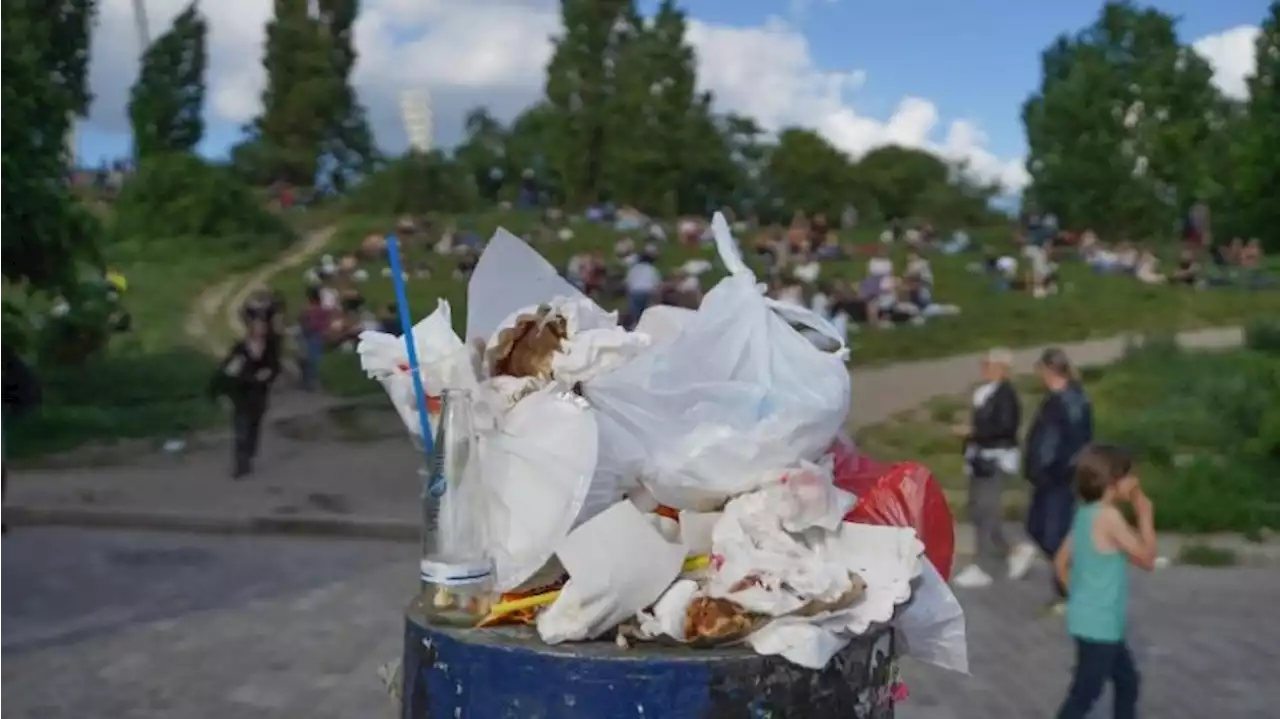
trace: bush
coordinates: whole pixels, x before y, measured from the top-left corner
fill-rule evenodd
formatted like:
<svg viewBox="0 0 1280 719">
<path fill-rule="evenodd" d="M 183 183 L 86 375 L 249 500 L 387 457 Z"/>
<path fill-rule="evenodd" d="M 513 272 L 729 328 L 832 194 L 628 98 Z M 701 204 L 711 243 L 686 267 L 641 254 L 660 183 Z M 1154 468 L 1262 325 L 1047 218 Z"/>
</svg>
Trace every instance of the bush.
<svg viewBox="0 0 1280 719">
<path fill-rule="evenodd" d="M 1251 349 L 1274 355 L 1280 355 L 1280 320 L 1268 318 L 1255 320 L 1247 325 L 1245 329 L 1245 345 Z"/>
<path fill-rule="evenodd" d="M 1096 404 L 1097 436 L 1129 447 L 1140 457 L 1143 479 L 1159 507 L 1158 517 L 1162 527 L 1184 531 L 1240 531 L 1280 525 L 1280 362 L 1258 351 L 1188 352 L 1158 344 L 1131 351 L 1124 360 L 1109 369 L 1102 380 L 1089 388 Z"/>
<path fill-rule="evenodd" d="M 6 426 L 6 451 L 8 456 L 20 458 L 72 449 L 89 441 L 108 441 L 161 436 L 173 437 L 208 425 L 218 414 L 217 405 L 208 398 L 205 390 L 216 365 L 212 358 L 192 350 L 175 350 L 167 352 L 141 355 L 113 354 L 93 358 L 75 368 L 43 364 L 36 367 L 44 398 L 41 407 L 28 416 Z"/>
<path fill-rule="evenodd" d="M 198 252 L 252 252 L 274 254 L 294 241 L 295 235 L 286 221 L 266 208 L 250 187 L 236 178 L 229 168 L 212 164 L 194 155 L 176 154 L 146 159 L 124 188 L 116 205 L 116 218 L 111 234 L 116 242 L 144 243 L 165 242 L 189 242 L 188 250 Z"/>
<path fill-rule="evenodd" d="M 474 182 L 463 169 L 437 151 L 425 154 L 412 152 L 391 161 L 363 180 L 350 195 L 347 204 L 350 210 L 357 213 L 391 215 L 410 214 L 422 214 L 430 212 L 462 212 L 474 208 L 477 202 L 477 194 Z"/>
</svg>

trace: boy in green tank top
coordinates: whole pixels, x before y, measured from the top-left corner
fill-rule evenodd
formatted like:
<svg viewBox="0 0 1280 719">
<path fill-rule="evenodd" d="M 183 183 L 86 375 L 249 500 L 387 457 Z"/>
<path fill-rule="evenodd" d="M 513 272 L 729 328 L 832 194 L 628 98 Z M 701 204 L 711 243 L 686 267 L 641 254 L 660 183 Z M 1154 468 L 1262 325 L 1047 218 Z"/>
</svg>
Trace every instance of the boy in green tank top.
<svg viewBox="0 0 1280 719">
<path fill-rule="evenodd" d="M 1076 662 L 1070 688 L 1057 716 L 1061 719 L 1085 719 L 1109 680 L 1113 686 L 1115 719 L 1133 719 L 1136 715 L 1140 679 L 1125 638 L 1129 563 L 1151 572 L 1157 555 L 1153 505 L 1141 488 L 1130 456 L 1118 447 L 1093 444 L 1080 453 L 1075 470 L 1076 491 L 1080 500 L 1070 533 L 1054 560 L 1058 577 L 1067 590 L 1066 625 L 1076 644 Z M 1136 532 L 1120 511 L 1120 503 L 1131 504 L 1139 526 Z"/>
</svg>

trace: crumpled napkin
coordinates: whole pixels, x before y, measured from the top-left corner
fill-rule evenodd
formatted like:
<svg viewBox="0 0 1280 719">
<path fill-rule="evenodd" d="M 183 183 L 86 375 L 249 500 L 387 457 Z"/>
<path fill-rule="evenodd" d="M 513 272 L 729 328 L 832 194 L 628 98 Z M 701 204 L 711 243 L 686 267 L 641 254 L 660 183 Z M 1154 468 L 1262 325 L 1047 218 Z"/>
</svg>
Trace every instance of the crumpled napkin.
<svg viewBox="0 0 1280 719">
<path fill-rule="evenodd" d="M 655 602 L 680 574 L 686 553 L 684 546 L 666 541 L 630 500 L 622 500 L 580 526 L 568 535 L 556 553 L 570 576 L 556 600 L 538 616 L 536 624 L 540 637 L 549 644 L 596 638 Z"/>
<path fill-rule="evenodd" d="M 826 538 L 843 525 L 841 519 L 856 499 L 833 485 L 830 465 L 806 463 L 763 488 L 731 499 L 712 531 L 712 552 L 719 566 L 709 586 L 709 596 L 732 600 L 750 611 L 775 617 L 793 613 L 815 602 L 825 604 L 837 602 L 854 588 L 849 570 L 829 555 Z"/>
<path fill-rule="evenodd" d="M 866 632 L 872 624 L 892 621 L 897 607 L 912 598 L 912 580 L 921 574 L 923 546 L 912 528 L 863 525 L 841 521 L 856 499 L 833 485 L 830 464 L 803 463 L 766 486 L 730 500 L 712 532 L 713 571 L 706 591 L 709 596 L 727 599 L 752 612 L 775 618 L 746 638 L 749 645 L 760 654 L 782 656 L 799 665 L 815 669 L 823 667 L 854 636 Z"/>
<path fill-rule="evenodd" d="M 474 349 L 465 345 L 452 328 L 451 307 L 447 301 L 439 300 L 437 309 L 414 326 L 414 343 L 424 389 L 429 397 L 439 397 L 445 389 L 478 390 Z M 418 438 L 422 435 L 407 351 L 402 337 L 376 331 L 365 331 L 360 334 L 357 349 L 362 368 L 370 378 L 377 380 L 384 388 L 410 434 Z"/>
<path fill-rule="evenodd" d="M 865 525 L 845 522 L 838 531 L 825 537 L 823 543 L 829 556 L 849 571 L 859 575 L 866 584 L 864 598 L 850 607 L 805 617 L 791 615 L 777 618 L 748 637 L 747 642 L 758 654 L 779 655 L 798 665 L 819 670 L 855 636 L 865 633 L 873 624 L 892 622 L 896 608 L 912 598 L 912 580 L 921 575 L 928 562 L 922 559 L 923 547 L 912 528 Z"/>
</svg>

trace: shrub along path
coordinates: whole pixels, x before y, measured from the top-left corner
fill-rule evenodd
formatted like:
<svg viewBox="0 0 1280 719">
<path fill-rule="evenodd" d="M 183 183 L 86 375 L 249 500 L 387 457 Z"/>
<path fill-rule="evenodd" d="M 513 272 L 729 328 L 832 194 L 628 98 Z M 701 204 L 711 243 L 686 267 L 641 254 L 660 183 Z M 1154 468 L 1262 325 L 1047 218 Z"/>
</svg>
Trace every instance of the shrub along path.
<svg viewBox="0 0 1280 719">
<path fill-rule="evenodd" d="M 14 472 L 5 514 L 10 523 L 121 526 L 230 533 L 269 532 L 418 539 L 416 470 L 422 461 L 396 427 L 369 437 L 337 436 L 326 428 L 298 429 L 296 420 L 270 424 L 257 476 L 235 483 L 226 478 L 230 452 L 225 444 L 196 448 L 184 454 L 148 456 L 126 466 Z M 962 391 L 972 383 L 978 355 L 964 356 L 853 371 L 854 411 L 850 426 L 854 428 L 878 422 L 937 395 Z M 1075 360 L 1083 366 L 1102 364 L 1118 358 L 1128 338 L 1065 345 Z M 1229 328 L 1184 333 L 1179 340 L 1192 347 L 1232 347 L 1242 340 L 1239 329 Z M 1018 369 L 1028 370 L 1040 348 L 1015 352 Z M 960 551 L 966 550 L 967 533 L 960 533 Z"/>
</svg>

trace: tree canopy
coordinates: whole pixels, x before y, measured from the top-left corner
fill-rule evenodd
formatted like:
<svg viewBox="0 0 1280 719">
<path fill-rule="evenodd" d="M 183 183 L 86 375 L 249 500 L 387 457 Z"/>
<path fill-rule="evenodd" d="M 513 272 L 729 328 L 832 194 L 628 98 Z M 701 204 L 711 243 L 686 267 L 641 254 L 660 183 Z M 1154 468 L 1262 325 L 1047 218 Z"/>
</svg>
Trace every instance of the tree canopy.
<svg viewBox="0 0 1280 719">
<path fill-rule="evenodd" d="M 94 218 L 71 196 L 66 181 L 70 158 L 67 141 L 77 117 L 87 115 L 90 99 L 86 81 L 91 28 L 97 4 L 94 0 L 67 0 L 52 4 L 29 0 L 4 0 L 0 39 L 0 51 L 3 55 L 3 177 L 0 186 L 3 202 L 3 270 L 4 278 L 34 291 L 60 292 L 74 288 L 77 261 L 96 259 L 99 227 Z"/>
<path fill-rule="evenodd" d="M 1272 2 L 1258 39 L 1257 69 L 1249 81 L 1250 96 L 1242 103 L 1227 97 L 1212 83 L 1213 70 L 1206 59 L 1178 39 L 1175 17 L 1128 2 L 1105 3 L 1094 23 L 1078 33 L 1060 36 L 1041 54 L 1042 86 L 1026 102 L 1022 111 L 1029 149 L 1027 168 L 1033 181 L 1025 196 L 1037 208 L 1054 213 L 1067 225 L 1143 238 L 1168 237 L 1191 206 L 1201 201 L 1213 206 L 1217 228 L 1225 232 L 1263 235 L 1275 243 L 1276 193 L 1280 191 L 1280 111 L 1275 88 L 1280 52 L 1277 48 L 1277 18 L 1280 2 Z"/>
<path fill-rule="evenodd" d="M 263 60 L 267 81 L 262 97 L 262 111 L 249 127 L 249 137 L 232 151 L 233 163 L 247 179 L 260 184 L 282 181 L 305 187 L 320 185 L 339 193 L 356 177 L 372 168 L 377 158 L 366 116 L 349 81 L 357 57 L 353 43 L 353 24 L 359 10 L 359 0 L 274 0 L 274 13 L 267 27 Z"/>
<path fill-rule="evenodd" d="M 207 24 L 193 2 L 177 16 L 171 28 L 152 43 L 144 53 L 138 78 L 131 91 L 129 110 L 134 139 L 136 158 L 146 158 L 160 154 L 193 152 L 204 134 L 204 111 Z"/>
<path fill-rule="evenodd" d="M 865 218 L 924 216 L 941 221 L 972 223 L 994 219 L 986 204 L 999 188 L 978 182 L 966 171 L 926 151 L 901 147 L 884 148 L 856 161 L 812 130 L 792 127 L 768 134 L 750 118 L 717 111 L 712 94 L 699 88 L 696 53 L 687 39 L 687 17 L 674 0 L 663 0 L 649 16 L 641 15 L 634 0 L 562 0 L 562 33 L 555 40 L 545 79 L 545 98 L 505 125 L 478 107 L 467 116 L 466 136 L 452 157 L 474 181 L 482 200 L 513 199 L 532 173 L 541 189 L 555 201 L 576 207 L 603 201 L 630 204 L 653 214 L 704 213 L 726 205 L 778 221 L 796 210 L 836 214 L 852 203 Z"/>
</svg>

